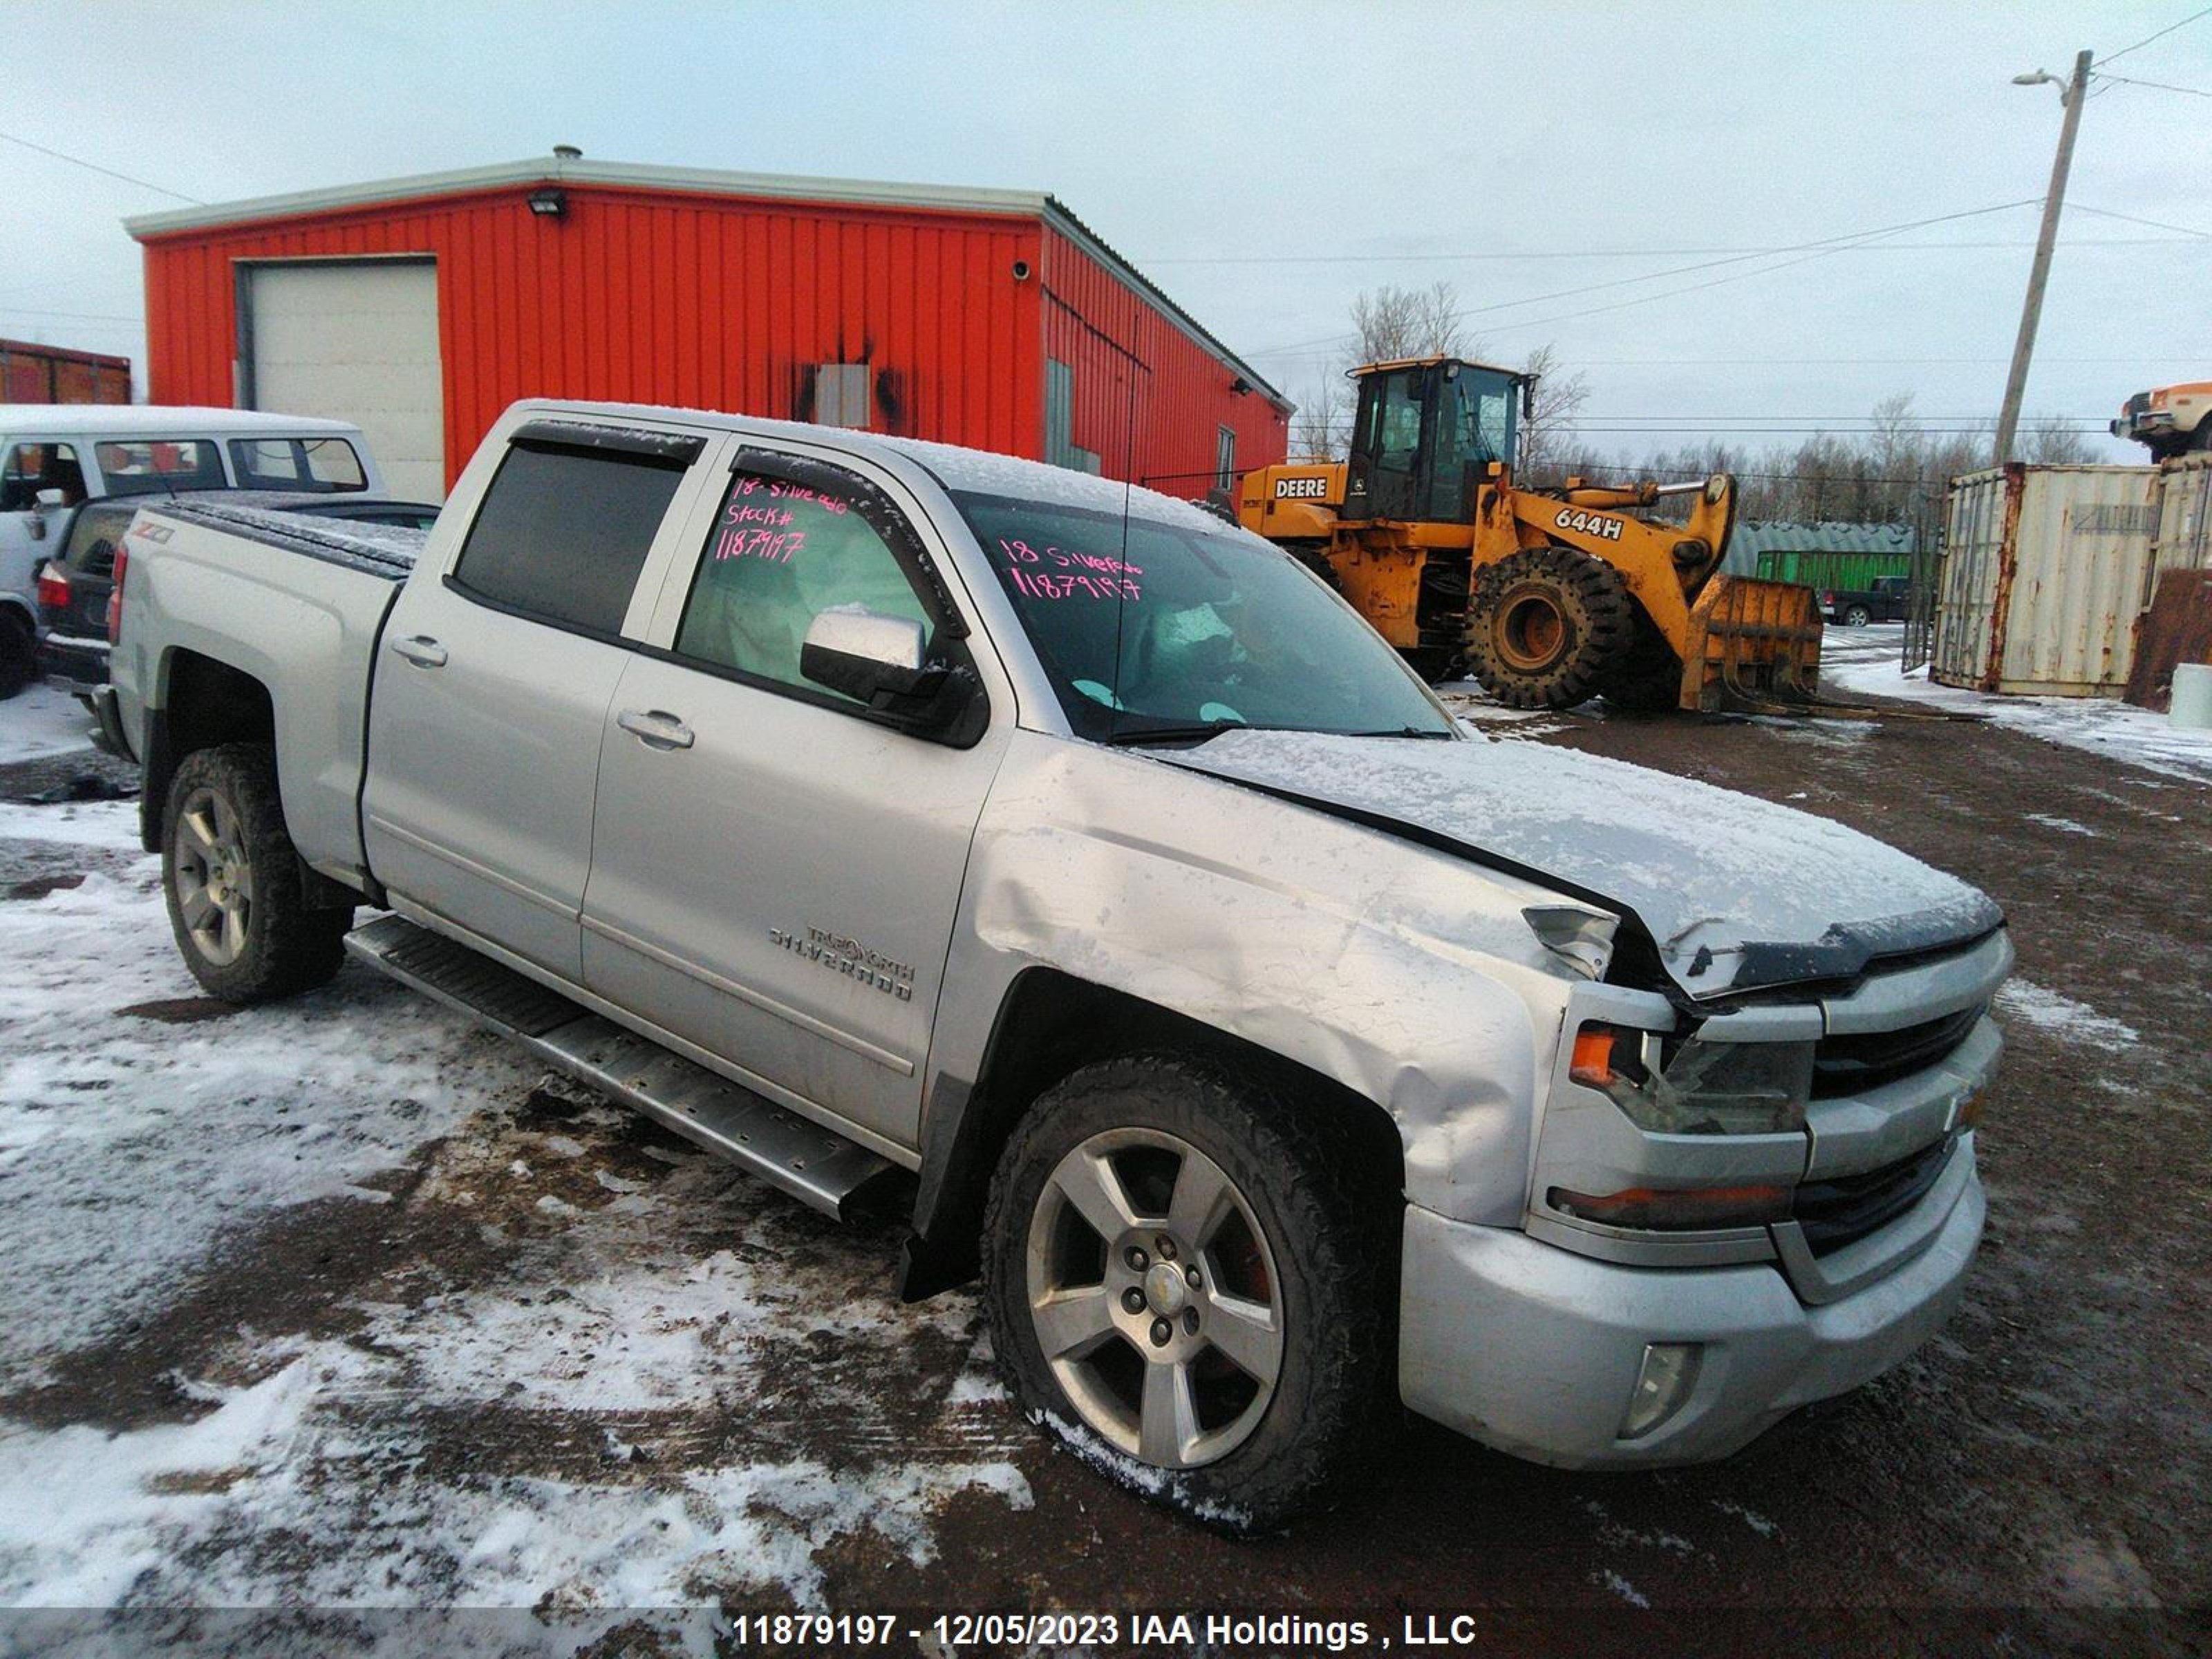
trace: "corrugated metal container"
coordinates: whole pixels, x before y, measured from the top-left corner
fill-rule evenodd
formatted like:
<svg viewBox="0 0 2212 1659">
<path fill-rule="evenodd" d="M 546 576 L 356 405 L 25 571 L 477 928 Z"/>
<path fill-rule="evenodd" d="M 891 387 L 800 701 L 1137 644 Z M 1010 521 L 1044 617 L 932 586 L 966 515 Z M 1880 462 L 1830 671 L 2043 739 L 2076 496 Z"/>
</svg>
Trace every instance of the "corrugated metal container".
<svg viewBox="0 0 2212 1659">
<path fill-rule="evenodd" d="M 252 392 L 252 328 L 240 324 L 255 271 L 270 267 L 434 261 L 446 477 L 451 482 L 501 410 L 527 396 L 666 404 L 850 425 L 1145 477 L 1178 495 L 1204 495 L 1231 431 L 1238 469 L 1282 459 L 1291 405 L 1047 195 L 700 172 L 586 161 L 572 156 L 145 216 L 128 224 L 145 248 L 150 391 L 157 402 L 228 404 Z"/>
<path fill-rule="evenodd" d="M 2151 554 L 2156 571 L 2180 568 L 2212 568 L 2212 453 L 2197 453 L 2170 461 L 2160 469 L 2158 521 Z"/>
<path fill-rule="evenodd" d="M 1824 590 L 1865 591 L 1871 588 L 1876 578 L 1911 574 L 1911 553 L 1866 553 L 1778 550 L 1761 554 L 1757 559 L 1754 574 L 1763 580 L 1796 583 Z"/>
<path fill-rule="evenodd" d="M 128 358 L 11 340 L 0 340 L 0 404 L 129 404 L 131 397 L 131 362 Z"/>
<path fill-rule="evenodd" d="M 1903 525 L 1828 521 L 1810 523 L 1776 520 L 1752 520 L 1740 523 L 1732 533 L 1723 565 L 1726 574 L 1797 583 L 1825 589 L 1866 590 L 1878 576 L 1910 575 L 1914 543 L 1912 527 Z"/>
<path fill-rule="evenodd" d="M 2151 541 L 2157 520 L 2157 471 L 2145 466 L 2033 466 L 2014 463 L 1954 479 L 1946 502 L 1945 566 L 1930 673 L 1940 683 L 1990 692 L 2118 696 L 2127 682 L 2138 619 L 2149 599 L 2152 582 Z"/>
</svg>

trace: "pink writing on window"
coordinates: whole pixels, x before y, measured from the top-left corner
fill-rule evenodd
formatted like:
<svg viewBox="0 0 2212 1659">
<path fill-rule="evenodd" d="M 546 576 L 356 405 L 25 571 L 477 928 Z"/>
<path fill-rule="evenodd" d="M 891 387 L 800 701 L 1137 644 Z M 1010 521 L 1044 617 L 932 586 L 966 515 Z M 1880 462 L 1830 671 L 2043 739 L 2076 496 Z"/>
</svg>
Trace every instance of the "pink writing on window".
<svg viewBox="0 0 2212 1659">
<path fill-rule="evenodd" d="M 803 550 L 805 535 L 804 531 L 782 531 L 764 527 L 724 529 L 718 537 L 714 555 L 717 561 L 753 557 L 773 562 L 787 564 L 794 554 Z"/>
<path fill-rule="evenodd" d="M 836 515 L 848 513 L 851 505 L 842 498 L 809 487 L 783 480 L 745 475 L 734 478 L 728 498 L 732 507 L 743 497 L 763 496 L 771 499 L 809 503 Z"/>
</svg>

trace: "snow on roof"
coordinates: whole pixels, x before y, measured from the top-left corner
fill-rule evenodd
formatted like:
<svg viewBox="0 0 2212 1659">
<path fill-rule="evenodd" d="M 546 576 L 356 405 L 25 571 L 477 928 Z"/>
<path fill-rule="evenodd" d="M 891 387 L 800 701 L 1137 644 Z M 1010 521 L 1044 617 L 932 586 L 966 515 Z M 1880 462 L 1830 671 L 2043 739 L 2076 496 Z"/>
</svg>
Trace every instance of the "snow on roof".
<svg viewBox="0 0 2212 1659">
<path fill-rule="evenodd" d="M 713 410 L 620 404 L 590 404 L 531 400 L 525 407 L 546 417 L 581 416 L 604 421 L 645 418 L 792 439 L 808 444 L 846 447 L 862 456 L 902 458 L 923 467 L 950 491 L 1019 497 L 1118 516 L 1126 509 L 1134 517 L 1205 532 L 1220 533 L 1231 528 L 1225 521 L 1184 500 L 1137 485 L 1028 459 L 917 439 Z"/>
<path fill-rule="evenodd" d="M 140 404 L 0 404 L 0 435 L 13 436 L 38 434 L 122 440 L 136 438 L 185 439 L 204 437 L 329 434 L 360 438 L 362 430 L 353 423 L 321 418 L 213 407 Z"/>
</svg>

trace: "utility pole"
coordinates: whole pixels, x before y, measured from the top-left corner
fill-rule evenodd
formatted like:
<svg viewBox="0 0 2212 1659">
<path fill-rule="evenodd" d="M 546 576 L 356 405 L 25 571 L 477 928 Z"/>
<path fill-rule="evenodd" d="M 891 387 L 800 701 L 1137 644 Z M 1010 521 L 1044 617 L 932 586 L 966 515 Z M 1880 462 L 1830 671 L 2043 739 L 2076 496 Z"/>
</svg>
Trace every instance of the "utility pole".
<svg viewBox="0 0 2212 1659">
<path fill-rule="evenodd" d="M 2061 93 L 2065 114 L 2045 204 L 2041 225 L 1996 436 L 1994 462 L 2001 465 L 2011 459 L 2033 345 L 2093 55 L 2087 49 L 2078 52 L 2072 76 Z M 2040 71 L 2015 77 L 2014 84 L 2057 83 L 2057 77 Z"/>
</svg>

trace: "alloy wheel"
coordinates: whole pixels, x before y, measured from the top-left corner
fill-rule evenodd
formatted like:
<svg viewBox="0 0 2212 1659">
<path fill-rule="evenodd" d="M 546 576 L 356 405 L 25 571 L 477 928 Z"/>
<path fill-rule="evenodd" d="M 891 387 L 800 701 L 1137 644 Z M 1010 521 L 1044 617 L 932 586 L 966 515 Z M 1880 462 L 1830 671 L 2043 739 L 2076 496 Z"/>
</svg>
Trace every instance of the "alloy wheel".
<svg viewBox="0 0 2212 1659">
<path fill-rule="evenodd" d="M 1194 1468 L 1229 1455 L 1257 1429 L 1276 1390 L 1285 1353 L 1285 1316 L 1273 1255 L 1251 1205 L 1221 1166 L 1186 1140 L 1162 1130 L 1124 1127 L 1093 1135 L 1068 1152 L 1052 1170 L 1033 1208 L 1027 1247 L 1027 1290 L 1033 1328 L 1042 1352 L 1065 1394 L 1088 1426 L 1122 1452 L 1161 1468 Z"/>
</svg>

